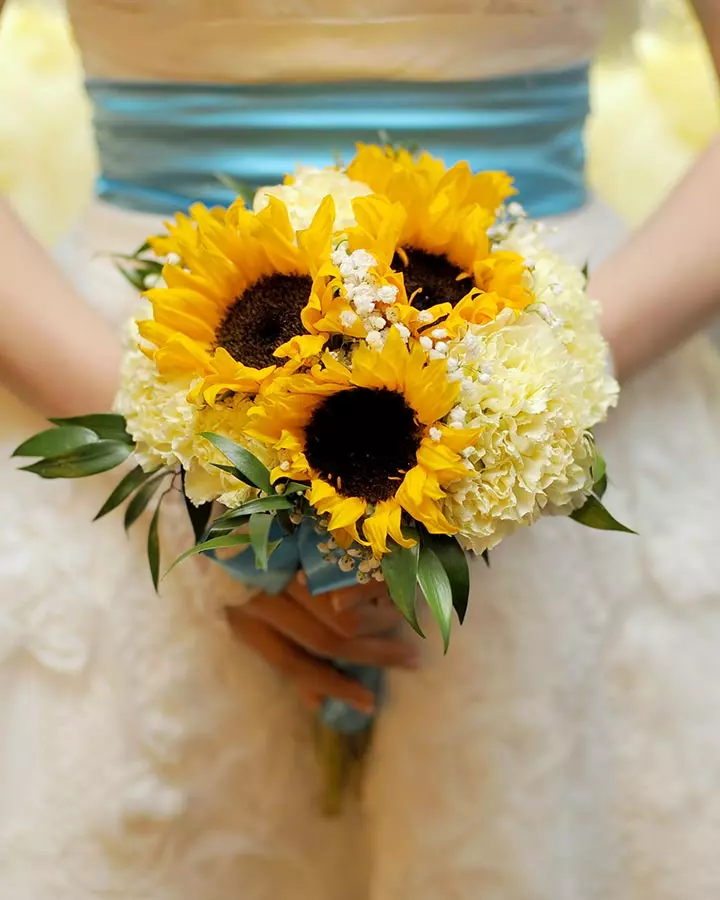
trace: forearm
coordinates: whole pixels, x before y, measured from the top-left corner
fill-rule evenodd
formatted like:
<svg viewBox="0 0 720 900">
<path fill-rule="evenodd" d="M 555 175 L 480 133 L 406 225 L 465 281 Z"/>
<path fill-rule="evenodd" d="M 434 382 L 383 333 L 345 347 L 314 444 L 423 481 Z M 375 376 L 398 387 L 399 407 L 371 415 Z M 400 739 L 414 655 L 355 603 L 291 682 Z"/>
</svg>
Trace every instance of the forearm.
<svg viewBox="0 0 720 900">
<path fill-rule="evenodd" d="M 87 306 L 36 241 L 27 233 L 4 201 L 0 197 L 0 244 L 2 259 L 0 283 L 0 380 L 16 395 L 45 415 L 63 416 L 109 410 L 115 392 L 121 352 L 118 339 L 102 319 Z"/>
<path fill-rule="evenodd" d="M 716 140 L 698 161 L 689 174 L 645 225 L 630 239 L 622 249 L 607 260 L 591 277 L 590 291 L 603 303 L 603 327 L 610 344 L 618 375 L 621 380 L 631 377 L 710 322 L 720 311 L 720 157 L 720 140 Z"/>
</svg>

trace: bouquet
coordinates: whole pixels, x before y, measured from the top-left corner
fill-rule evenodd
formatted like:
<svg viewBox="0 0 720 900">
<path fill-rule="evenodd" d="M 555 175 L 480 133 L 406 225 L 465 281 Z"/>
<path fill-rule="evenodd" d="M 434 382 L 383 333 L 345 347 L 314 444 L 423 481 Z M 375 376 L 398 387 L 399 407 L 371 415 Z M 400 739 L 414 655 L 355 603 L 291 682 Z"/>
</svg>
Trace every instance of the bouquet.
<svg viewBox="0 0 720 900">
<path fill-rule="evenodd" d="M 243 582 L 277 593 L 302 569 L 314 594 L 370 578 L 385 582 L 392 599 L 414 630 L 422 634 L 420 603 L 428 608 L 448 647 L 454 615 L 462 623 L 470 597 L 469 555 L 485 557 L 505 536 L 545 515 L 567 515 L 586 527 L 628 531 L 602 505 L 607 469 L 591 431 L 616 401 L 618 388 L 609 370 L 607 348 L 599 332 L 597 305 L 586 296 L 586 274 L 549 251 L 513 196 L 512 180 L 503 172 L 472 173 L 465 163 L 448 168 L 430 155 L 386 146 L 361 145 L 348 167 L 299 170 L 281 185 L 258 192 L 251 207 L 241 196 L 228 209 L 193 206 L 127 259 L 123 271 L 142 292 L 145 306 L 130 324 L 116 413 L 60 420 L 19 447 L 15 455 L 38 458 L 26 469 L 46 478 L 83 477 L 134 461 L 97 516 L 127 503 L 126 525 L 132 525 L 156 497 L 146 546 L 155 587 L 161 578 L 159 520 L 163 499 L 174 485 L 183 492 L 197 541 L 179 558 L 206 553 Z M 328 698 L 322 713 L 326 750 L 330 805 L 334 806 L 354 755 L 365 742 L 371 719 Z M 348 670 L 379 691 L 381 673 L 368 669 Z"/>
</svg>

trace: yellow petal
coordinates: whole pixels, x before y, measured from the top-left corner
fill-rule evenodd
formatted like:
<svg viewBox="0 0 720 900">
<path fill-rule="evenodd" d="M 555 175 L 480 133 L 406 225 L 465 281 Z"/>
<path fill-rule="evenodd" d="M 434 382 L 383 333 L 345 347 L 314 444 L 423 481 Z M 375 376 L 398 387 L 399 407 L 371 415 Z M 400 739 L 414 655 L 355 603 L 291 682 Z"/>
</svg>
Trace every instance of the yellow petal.
<svg viewBox="0 0 720 900">
<path fill-rule="evenodd" d="M 322 334 L 315 335 L 303 335 L 294 337 L 277 348 L 274 353 L 275 357 L 286 358 L 302 361 L 318 356 L 322 351 L 327 340 L 327 336 Z"/>
<path fill-rule="evenodd" d="M 364 515 L 367 505 L 366 501 L 359 498 L 352 497 L 350 498 L 342 498 L 330 511 L 330 515 L 329 530 L 334 531 L 337 529 L 346 529 L 354 524 Z"/>
<path fill-rule="evenodd" d="M 426 526 L 431 533 L 455 534 L 458 530 L 445 517 L 440 510 L 436 502 L 444 497 L 444 492 L 440 487 L 436 478 L 427 472 L 420 466 L 416 466 L 407 473 L 395 497 L 405 510 L 414 518 Z"/>
<path fill-rule="evenodd" d="M 404 547 L 412 547 L 416 542 L 412 539 L 408 539 L 402 534 L 401 525 L 402 508 L 395 498 L 377 504 L 373 515 L 367 518 L 363 524 L 363 531 L 376 557 L 379 557 L 388 552 L 387 537 L 389 536 L 400 545 Z"/>
<path fill-rule="evenodd" d="M 396 391 L 402 391 L 405 385 L 407 367 L 409 360 L 409 352 L 398 330 L 391 328 L 384 346 L 379 353 L 366 345 L 361 345 L 355 352 L 352 362 L 352 383 L 358 386 Z"/>
<path fill-rule="evenodd" d="M 455 404 L 460 390 L 460 385 L 456 382 L 449 382 L 447 378 L 447 365 L 445 360 L 431 360 L 424 369 L 421 377 L 408 380 L 405 391 L 406 398 L 416 412 L 420 422 L 427 425 L 434 423 L 443 418 Z"/>
<path fill-rule="evenodd" d="M 155 359 L 158 370 L 163 375 L 170 376 L 189 372 L 210 374 L 212 372 L 209 355 L 205 349 L 194 341 L 182 335 L 177 335 L 155 352 Z"/>
<path fill-rule="evenodd" d="M 307 495 L 308 502 L 322 513 L 326 507 L 328 503 L 332 503 L 340 497 L 334 487 L 327 482 L 320 479 L 314 479 L 311 483 L 311 489 Z"/>
<path fill-rule="evenodd" d="M 453 450 L 458 453 L 467 448 L 475 445 L 482 429 L 476 428 L 458 429 L 445 426 L 439 426 L 442 434 L 441 442 Z"/>
<path fill-rule="evenodd" d="M 446 484 L 450 482 L 467 476 L 468 471 L 461 456 L 449 447 L 441 443 L 425 438 L 418 449 L 417 454 L 417 462 L 428 471 L 434 473 L 440 484 Z"/>
</svg>

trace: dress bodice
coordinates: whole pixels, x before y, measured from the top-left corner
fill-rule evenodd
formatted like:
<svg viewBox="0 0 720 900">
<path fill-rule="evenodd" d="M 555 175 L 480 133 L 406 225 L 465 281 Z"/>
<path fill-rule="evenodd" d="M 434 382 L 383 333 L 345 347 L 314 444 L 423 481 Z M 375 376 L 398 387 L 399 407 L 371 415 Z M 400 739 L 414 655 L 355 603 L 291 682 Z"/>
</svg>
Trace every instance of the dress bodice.
<svg viewBox="0 0 720 900">
<path fill-rule="evenodd" d="M 590 58 L 600 35 L 605 0 L 261 0 L 68 0 L 69 12 L 88 74 L 97 78 L 235 83 L 365 80 L 458 81 L 490 78 L 514 73 L 559 68 Z"/>
</svg>

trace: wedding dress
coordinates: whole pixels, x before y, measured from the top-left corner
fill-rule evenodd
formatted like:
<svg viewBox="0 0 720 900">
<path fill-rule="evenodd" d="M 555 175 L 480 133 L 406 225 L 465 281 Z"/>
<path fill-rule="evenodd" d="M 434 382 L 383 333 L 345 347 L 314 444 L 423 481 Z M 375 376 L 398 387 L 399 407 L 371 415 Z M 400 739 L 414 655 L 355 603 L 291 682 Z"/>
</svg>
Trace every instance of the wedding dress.
<svg viewBox="0 0 720 900">
<path fill-rule="evenodd" d="M 433 637 L 424 645 L 421 671 L 392 674 L 360 800 L 351 802 L 342 818 L 325 821 L 318 813 L 318 778 L 309 716 L 281 678 L 230 636 L 222 611 L 241 591 L 210 563 L 190 561 L 175 571 L 155 597 L 145 568 L 142 528 L 126 539 L 118 515 L 90 522 L 116 478 L 47 483 L 2 464 L 0 487 L 2 602 L 0 606 L 0 900 L 480 900 L 715 900 L 720 894 L 720 583 L 717 573 L 717 510 L 720 499 L 720 362 L 708 343 L 698 337 L 629 386 L 600 437 L 612 478 L 607 504 L 639 537 L 593 532 L 566 520 L 548 520 L 508 540 L 474 571 L 470 612 L 445 658 Z M 591 56 L 603 20 L 600 0 L 276 0 L 259 4 L 244 0 L 70 0 L 70 11 L 89 75 L 97 78 L 249 83 L 377 78 L 460 82 L 570 66 Z M 159 218 L 98 203 L 62 260 L 89 300 L 120 328 L 138 301 L 102 253 L 131 250 L 159 228 Z M 594 201 L 557 219 L 551 239 L 580 262 L 606 254 L 622 235 L 611 215 Z M 0 455 L 43 426 L 36 416 L 5 395 L 0 398 Z M 168 511 L 162 531 L 168 555 L 190 539 L 181 508 Z"/>
</svg>

